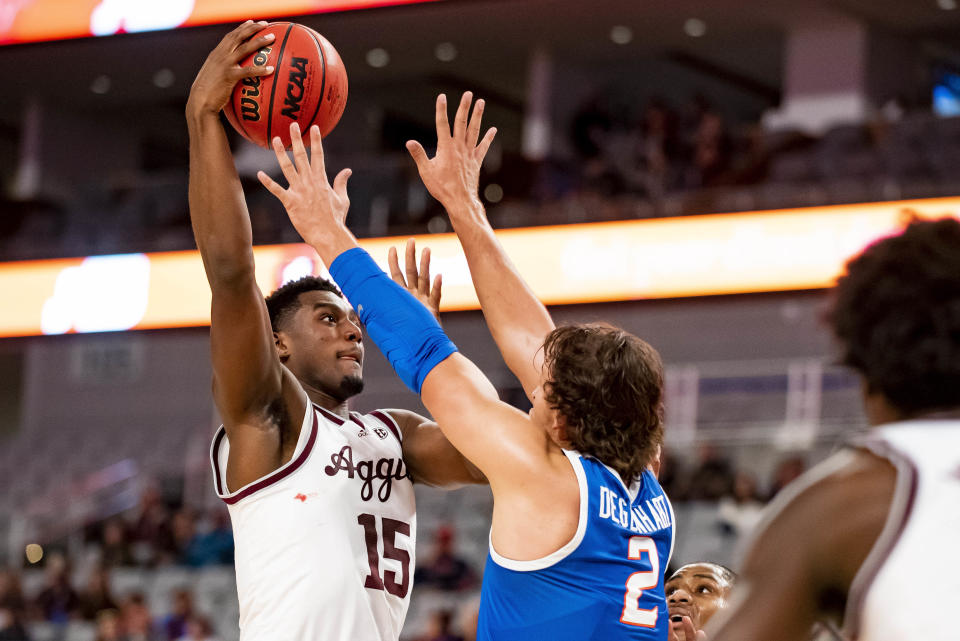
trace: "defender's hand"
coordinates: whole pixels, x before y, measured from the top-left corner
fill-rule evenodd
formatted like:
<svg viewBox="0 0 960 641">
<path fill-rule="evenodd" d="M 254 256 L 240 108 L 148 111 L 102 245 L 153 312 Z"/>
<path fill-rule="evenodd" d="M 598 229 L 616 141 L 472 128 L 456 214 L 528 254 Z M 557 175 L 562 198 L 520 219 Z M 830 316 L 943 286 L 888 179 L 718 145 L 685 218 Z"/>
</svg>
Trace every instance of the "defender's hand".
<svg viewBox="0 0 960 641">
<path fill-rule="evenodd" d="M 409 239 L 406 244 L 406 278 L 400 269 L 397 251 L 395 247 L 390 247 L 388 253 L 388 259 L 390 274 L 393 280 L 408 291 L 429 309 L 435 318 L 439 319 L 439 305 L 441 296 L 442 276 L 437 273 L 431 288 L 430 275 L 430 248 L 424 248 L 421 253 L 419 271 L 416 262 L 416 248 L 414 239 Z"/>
<path fill-rule="evenodd" d="M 441 93 L 436 100 L 437 152 L 433 159 L 429 159 L 420 143 L 412 140 L 407 142 L 406 146 L 416 164 L 423 183 L 431 194 L 449 211 L 459 205 L 479 204 L 478 188 L 480 167 L 496 133 L 496 128 L 490 128 L 478 143 L 484 100 L 477 101 L 470 116 L 470 106 L 474 95 L 467 91 L 462 97 L 456 116 L 452 136 L 448 120 L 446 96 Z"/>
<path fill-rule="evenodd" d="M 240 63 L 248 56 L 259 49 L 272 43 L 275 38 L 273 34 L 253 37 L 267 25 L 266 21 L 255 22 L 248 20 L 226 35 L 208 56 L 198 73 L 192 85 L 187 103 L 187 112 L 191 115 L 200 115 L 206 113 L 217 114 L 227 103 L 236 83 L 245 78 L 270 75 L 273 71 L 273 66 L 262 66 L 252 65 L 241 68 Z"/>
<path fill-rule="evenodd" d="M 349 207 L 349 199 L 347 195 L 347 182 L 353 170 L 345 169 L 339 171 L 331 187 L 326 174 L 320 131 L 316 124 L 310 128 L 311 153 L 309 157 L 302 141 L 299 125 L 294 122 L 290 127 L 293 161 L 289 157 L 280 138 L 275 136 L 272 143 L 280 167 L 289 185 L 286 190 L 262 171 L 258 172 L 258 178 L 269 191 L 281 201 L 294 227 L 305 241 L 320 251 L 319 246 L 329 245 L 335 236 L 346 234 L 352 238 L 345 226 L 345 221 Z"/>
</svg>

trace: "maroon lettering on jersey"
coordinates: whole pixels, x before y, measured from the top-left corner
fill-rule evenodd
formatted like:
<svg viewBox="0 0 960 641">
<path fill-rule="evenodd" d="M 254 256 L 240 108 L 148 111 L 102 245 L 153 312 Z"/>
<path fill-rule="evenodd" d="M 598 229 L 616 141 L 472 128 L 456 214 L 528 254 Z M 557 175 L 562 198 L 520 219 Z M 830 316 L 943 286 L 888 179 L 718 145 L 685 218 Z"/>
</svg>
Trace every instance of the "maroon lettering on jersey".
<svg viewBox="0 0 960 641">
<path fill-rule="evenodd" d="M 363 501 L 368 501 L 372 499 L 374 494 L 373 487 L 374 481 L 380 481 L 377 491 L 377 498 L 382 502 L 386 502 L 391 496 L 393 480 L 401 481 L 409 476 L 403 460 L 399 458 L 380 458 L 375 461 L 369 460 L 360 460 L 354 464 L 352 446 L 344 445 L 339 452 L 331 454 L 331 464 L 323 469 L 328 476 L 335 476 L 341 472 L 345 472 L 350 480 L 356 477 L 363 481 L 360 494 Z"/>
</svg>

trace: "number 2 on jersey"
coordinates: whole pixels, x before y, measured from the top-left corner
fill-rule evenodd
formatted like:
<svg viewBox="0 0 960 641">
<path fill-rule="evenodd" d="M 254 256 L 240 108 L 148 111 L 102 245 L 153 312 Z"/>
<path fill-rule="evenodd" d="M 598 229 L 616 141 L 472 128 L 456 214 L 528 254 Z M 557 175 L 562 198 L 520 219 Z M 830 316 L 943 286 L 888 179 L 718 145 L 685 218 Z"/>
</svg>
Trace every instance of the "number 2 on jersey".
<svg viewBox="0 0 960 641">
<path fill-rule="evenodd" d="M 660 571 L 658 554 L 655 541 L 649 537 L 634 536 L 629 539 L 628 552 L 628 559 L 633 560 L 641 560 L 643 553 L 647 554 L 651 567 L 650 571 L 641 571 L 631 574 L 626 583 L 626 591 L 624 597 L 624 606 L 620 620 L 624 624 L 652 628 L 656 626 L 658 614 L 658 605 L 651 609 L 643 609 L 638 606 L 644 590 L 655 588 L 658 584 Z"/>
<path fill-rule="evenodd" d="M 402 598 L 406 596 L 409 589 L 410 579 L 409 573 L 410 557 L 409 551 L 395 547 L 397 533 L 410 537 L 410 527 L 408 523 L 382 516 L 383 545 L 384 557 L 399 562 L 401 567 L 401 579 L 397 582 L 397 573 L 389 570 L 384 571 L 382 580 L 380 574 L 380 558 L 378 548 L 377 520 L 375 515 L 364 513 L 357 516 L 358 523 L 363 526 L 370 573 L 366 578 L 364 586 L 371 589 L 385 590 L 390 594 Z"/>
</svg>

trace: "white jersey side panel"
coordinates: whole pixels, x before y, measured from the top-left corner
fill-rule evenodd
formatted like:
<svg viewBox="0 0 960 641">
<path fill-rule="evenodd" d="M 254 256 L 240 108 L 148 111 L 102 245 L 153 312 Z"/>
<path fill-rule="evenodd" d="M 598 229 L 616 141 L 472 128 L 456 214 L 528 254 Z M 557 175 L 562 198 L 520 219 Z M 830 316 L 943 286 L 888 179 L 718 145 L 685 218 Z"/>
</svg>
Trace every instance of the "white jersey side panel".
<svg viewBox="0 0 960 641">
<path fill-rule="evenodd" d="M 390 417 L 380 411 L 365 415 L 354 413 L 346 420 L 309 403 L 296 449 L 288 463 L 260 480 L 228 492 L 225 477 L 230 445 L 222 426 L 213 439 L 211 454 L 216 492 L 228 504 L 235 540 L 235 560 L 242 641 L 397 641 L 406 615 L 415 564 L 416 519 L 413 486 L 403 462 L 399 430 Z"/>
<path fill-rule="evenodd" d="M 851 589 L 845 626 L 850 637 L 860 641 L 902 641 L 912 639 L 927 641 L 959 641 L 960 632 L 950 618 L 952 606 L 960 605 L 960 421 L 953 420 L 907 422 L 879 428 L 865 440 L 864 446 L 875 454 L 888 459 L 897 467 L 897 489 L 884 530 L 858 574 Z"/>
</svg>

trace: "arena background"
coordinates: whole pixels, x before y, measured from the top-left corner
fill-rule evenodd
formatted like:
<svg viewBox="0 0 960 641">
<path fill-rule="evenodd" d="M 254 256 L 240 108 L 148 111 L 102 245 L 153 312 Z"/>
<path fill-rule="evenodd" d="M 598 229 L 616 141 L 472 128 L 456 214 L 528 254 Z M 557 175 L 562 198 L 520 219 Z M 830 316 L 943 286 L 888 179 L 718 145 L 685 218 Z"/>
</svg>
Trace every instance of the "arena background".
<svg viewBox="0 0 960 641">
<path fill-rule="evenodd" d="M 837 0 L 830 2 L 447 0 L 407 3 L 177 0 L 149 10 L 134 1 L 0 0 L 0 63 L 6 71 L 0 113 L 0 502 L 0 636 L 22 623 L 31 639 L 237 639 L 237 609 L 228 521 L 212 490 L 206 451 L 217 420 L 210 393 L 205 284 L 194 253 L 193 246 L 187 210 L 187 143 L 182 110 L 190 84 L 206 53 L 233 24 L 247 17 L 295 19 L 322 32 L 338 48 L 349 73 L 350 95 L 342 122 L 325 143 L 330 171 L 352 166 L 350 224 L 359 237 L 435 240 L 441 269 L 452 283 L 443 323 L 462 350 L 487 372 L 505 398 L 523 407 L 524 395 L 499 358 L 478 310 L 442 212 L 422 188 L 402 143 L 410 137 L 431 142 L 434 96 L 471 90 L 488 102 L 484 121 L 500 130 L 480 184 L 494 226 L 520 229 L 507 246 L 559 321 L 604 319 L 620 325 L 655 344 L 667 364 L 667 446 L 662 480 L 676 507 L 678 539 L 672 566 L 699 559 L 736 564 L 736 544 L 750 532 L 763 505 L 787 482 L 865 427 L 856 379 L 833 364 L 832 345 L 820 322 L 824 292 L 847 256 L 910 216 L 960 215 L 960 14 L 955 0 Z M 419 491 L 418 577 L 404 639 L 470 638 L 489 525 L 490 492 L 473 488 L 455 492 Z M 245 179 L 254 230 L 264 290 L 305 271 L 322 270 L 253 174 L 274 167 L 272 155 L 234 138 L 237 163 Z M 376 350 L 368 351 L 367 390 L 353 407 L 419 407 Z M 387 242 L 365 239 L 382 261 Z"/>
</svg>

